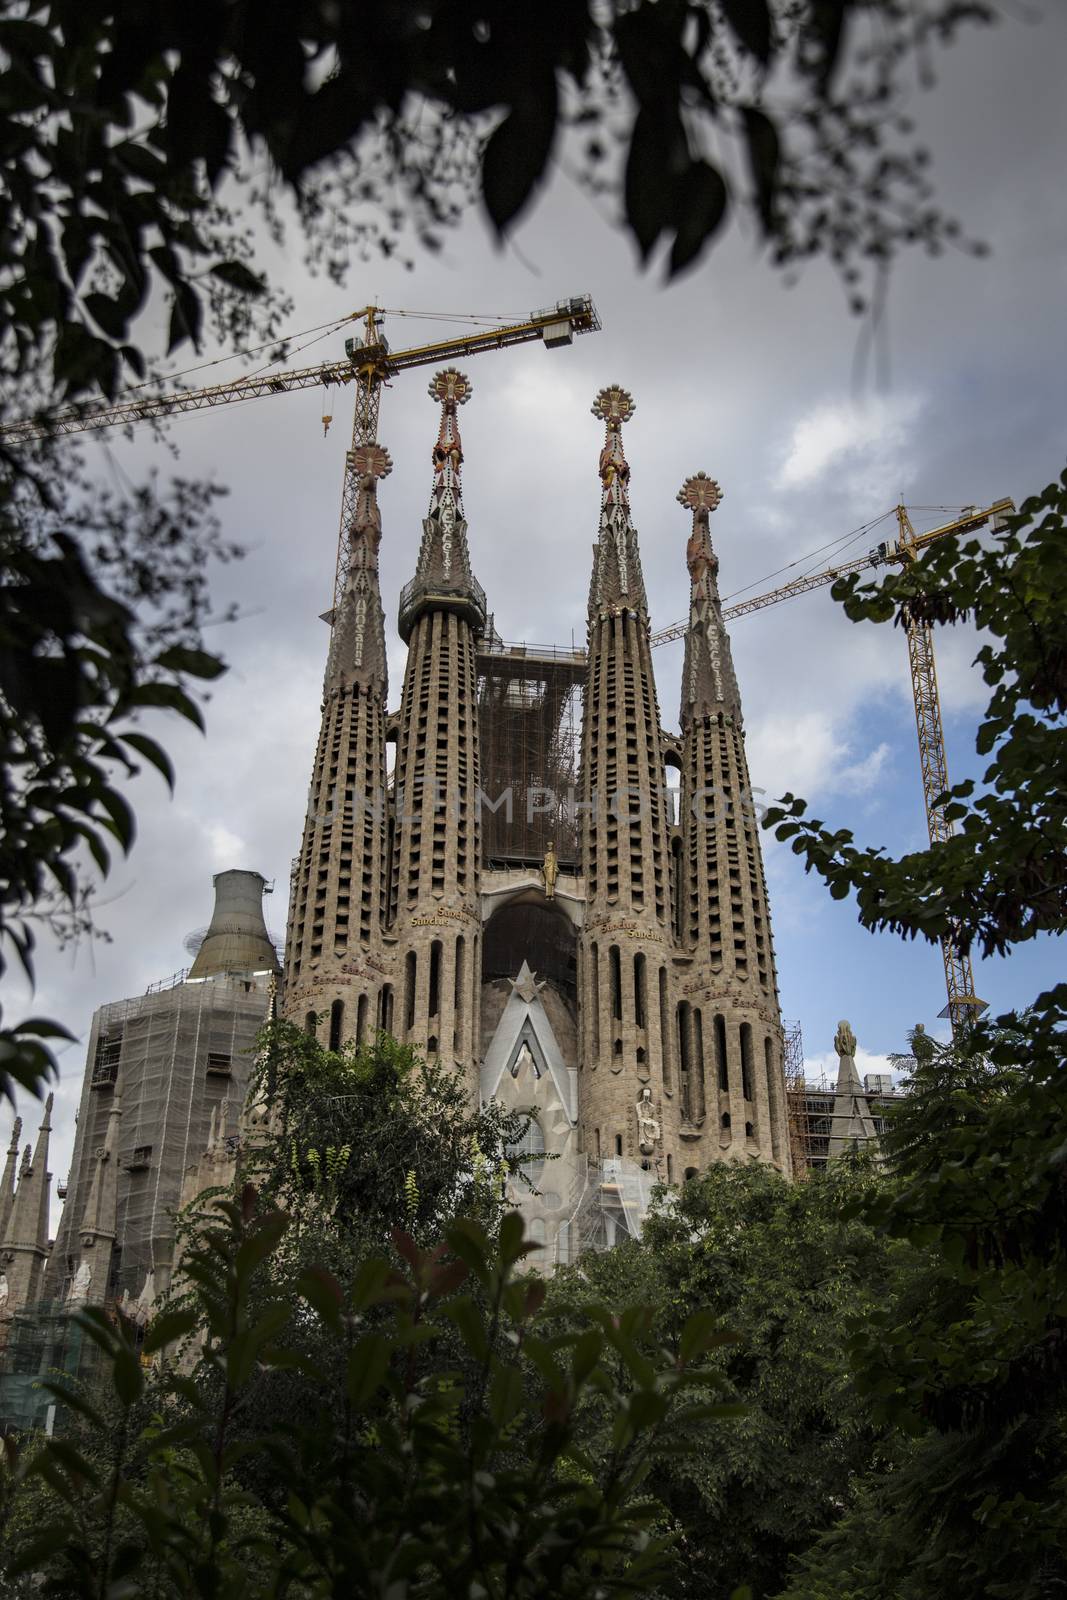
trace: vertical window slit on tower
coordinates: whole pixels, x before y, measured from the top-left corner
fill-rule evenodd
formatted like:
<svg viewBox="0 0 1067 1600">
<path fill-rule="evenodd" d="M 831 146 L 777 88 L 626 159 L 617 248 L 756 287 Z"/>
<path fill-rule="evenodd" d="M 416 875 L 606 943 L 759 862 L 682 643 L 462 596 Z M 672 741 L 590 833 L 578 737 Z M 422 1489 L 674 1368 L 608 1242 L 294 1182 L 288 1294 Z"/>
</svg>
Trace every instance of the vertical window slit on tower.
<svg viewBox="0 0 1067 1600">
<path fill-rule="evenodd" d="M 743 1021 L 740 1025 L 740 1038 L 743 1096 L 746 1101 L 752 1101 L 754 1097 L 753 1092 L 753 1045 L 751 1024 Z"/>
<path fill-rule="evenodd" d="M 680 1001 L 677 1008 L 677 1019 L 681 1098 L 681 1109 L 683 1120 L 691 1120 L 692 1111 L 690 1090 L 691 1050 L 690 1017 L 690 1007 L 688 1002 Z"/>
<path fill-rule="evenodd" d="M 621 1021 L 622 1017 L 621 968 L 621 958 L 618 946 L 612 945 L 609 950 L 610 976 L 612 1004 L 612 1016 L 614 1020 Z"/>
<path fill-rule="evenodd" d="M 415 1020 L 417 965 L 417 957 L 415 951 L 409 951 L 406 958 L 405 967 L 405 1029 L 409 1032 L 413 1029 Z"/>
<path fill-rule="evenodd" d="M 429 983 L 429 998 L 428 1011 L 431 1018 L 439 1016 L 441 1007 L 440 996 L 441 963 L 442 957 L 442 943 L 438 939 L 431 943 L 430 958 Z"/>
<path fill-rule="evenodd" d="M 462 1049 L 462 1038 L 464 1018 L 465 958 L 465 941 L 463 935 L 459 935 L 456 940 L 455 952 L 454 999 L 454 1031 L 453 1048 L 456 1055 L 460 1054 Z"/>
<path fill-rule="evenodd" d="M 592 1008 L 592 1045 L 594 1058 L 599 1054 L 600 1044 L 600 984 L 598 947 L 594 942 L 590 947 L 590 968 L 591 982 L 589 992 L 593 998 Z"/>
<path fill-rule="evenodd" d="M 634 991 L 635 1023 L 638 1028 L 643 1028 L 647 1027 L 646 1002 L 646 959 L 644 954 L 639 953 L 634 956 Z"/>
<path fill-rule="evenodd" d="M 727 1053 L 727 1041 L 725 1017 L 719 1012 L 714 1019 L 715 1054 L 718 1079 L 718 1086 L 720 1093 L 729 1093 L 729 1083 Z"/>
<path fill-rule="evenodd" d="M 331 1004 L 329 1034 L 329 1050 L 337 1051 L 341 1048 L 344 1008 L 343 1001 L 336 1000 Z"/>
<path fill-rule="evenodd" d="M 661 966 L 659 970 L 659 996 L 662 1076 L 664 1089 L 669 1091 L 673 1089 L 673 1062 L 671 1050 L 668 981 L 666 968 Z"/>
</svg>

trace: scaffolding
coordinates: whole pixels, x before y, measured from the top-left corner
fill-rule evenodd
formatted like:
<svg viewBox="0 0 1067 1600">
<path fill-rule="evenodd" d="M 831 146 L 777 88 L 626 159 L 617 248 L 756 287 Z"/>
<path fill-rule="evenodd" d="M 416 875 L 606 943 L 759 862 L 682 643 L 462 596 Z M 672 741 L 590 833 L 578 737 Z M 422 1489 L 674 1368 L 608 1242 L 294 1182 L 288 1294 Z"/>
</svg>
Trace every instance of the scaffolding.
<svg viewBox="0 0 1067 1600">
<path fill-rule="evenodd" d="M 496 633 L 491 615 L 477 656 L 480 753 L 480 776 L 483 867 L 500 870 L 540 867 L 550 842 L 554 847 L 561 871 L 577 873 L 579 849 L 575 795 L 586 662 L 584 650 L 503 641 Z"/>
<path fill-rule="evenodd" d="M 0 1349 L 0 1435 L 40 1431 L 50 1434 L 57 1429 L 56 1403 L 43 1385 L 44 1380 L 61 1376 L 76 1379 L 81 1387 L 90 1386 L 103 1375 L 106 1364 L 103 1352 L 94 1340 L 89 1339 L 64 1305 L 48 1301 L 25 1307 L 0 1328 L 4 1339 Z"/>
<path fill-rule="evenodd" d="M 790 1144 L 794 1178 L 801 1180 L 825 1166 L 828 1160 L 837 1096 L 837 1085 L 824 1076 L 812 1081 L 806 1078 L 801 1027 L 800 1022 L 785 1022 L 785 1047 L 784 1060 Z M 864 1081 L 864 1098 L 869 1108 L 877 1139 L 881 1137 L 885 1127 L 887 1109 L 905 1093 L 903 1089 L 891 1086 L 882 1075 L 869 1075 Z"/>
<path fill-rule="evenodd" d="M 160 1289 L 169 1273 L 174 1221 L 186 1169 L 198 1160 L 207 1144 L 212 1119 L 228 1099 L 231 1119 L 236 1121 L 250 1077 L 256 1036 L 266 1017 L 267 1004 L 266 974 L 215 977 L 190 982 L 181 974 L 152 987 L 145 995 L 104 1005 L 94 1016 L 66 1201 L 47 1273 L 48 1293 L 61 1304 L 66 1300 L 79 1259 L 79 1231 L 112 1104 L 118 1095 L 121 1109 L 118 1157 L 117 1229 L 108 1298 L 127 1292 L 136 1300 L 152 1272 Z"/>
</svg>

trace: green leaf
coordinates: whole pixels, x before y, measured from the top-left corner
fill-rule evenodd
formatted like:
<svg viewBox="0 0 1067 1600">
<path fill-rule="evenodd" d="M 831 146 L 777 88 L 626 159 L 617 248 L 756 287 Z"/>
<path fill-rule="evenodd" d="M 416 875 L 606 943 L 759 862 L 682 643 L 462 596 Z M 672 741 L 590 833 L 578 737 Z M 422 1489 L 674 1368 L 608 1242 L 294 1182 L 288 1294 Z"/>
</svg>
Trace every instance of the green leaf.
<svg viewBox="0 0 1067 1600">
<path fill-rule="evenodd" d="M 166 753 L 154 739 L 138 732 L 125 732 L 119 735 L 121 741 L 136 751 L 162 774 L 171 792 L 174 790 L 175 776 L 172 764 Z"/>
<path fill-rule="evenodd" d="M 720 173 L 705 161 L 694 161 L 680 182 L 674 209 L 676 233 L 669 264 L 669 275 L 673 278 L 697 260 L 721 226 L 726 215 L 728 200 L 726 185 Z"/>
<path fill-rule="evenodd" d="M 483 197 L 491 222 L 501 236 L 529 202 L 549 159 L 555 134 L 557 115 L 556 83 L 553 74 L 540 82 L 531 84 L 491 135 L 484 152 L 482 170 Z"/>
<path fill-rule="evenodd" d="M 168 1310 L 153 1318 L 146 1333 L 143 1345 L 144 1353 L 150 1354 L 183 1337 L 197 1326 L 198 1319 L 196 1311 L 191 1308 Z"/>
<path fill-rule="evenodd" d="M 113 1361 L 112 1376 L 115 1391 L 121 1403 L 126 1407 L 132 1405 L 141 1395 L 144 1383 L 142 1370 L 136 1352 L 131 1348 L 124 1346 L 117 1351 Z"/>
<path fill-rule="evenodd" d="M 743 105 L 742 110 L 750 168 L 755 185 L 757 204 L 765 234 L 773 232 L 775 221 L 775 208 L 779 162 L 779 138 L 774 124 L 758 107 Z"/>
<path fill-rule="evenodd" d="M 254 297 L 261 297 L 267 291 L 267 280 L 265 275 L 257 274 L 241 261 L 229 260 L 213 264 L 210 273 L 228 286 L 243 294 Z"/>
<path fill-rule="evenodd" d="M 636 240 L 643 260 L 647 260 L 658 240 L 674 219 L 673 196 L 673 181 L 688 163 L 688 151 L 681 122 L 674 119 L 666 121 L 643 108 L 636 117 L 632 132 L 625 176 L 624 196 L 627 220 Z"/>
<path fill-rule="evenodd" d="M 174 646 L 159 655 L 156 659 L 156 664 L 170 671 L 184 673 L 204 680 L 214 680 L 227 671 L 227 666 L 221 659 L 205 651 L 186 647 Z"/>
</svg>

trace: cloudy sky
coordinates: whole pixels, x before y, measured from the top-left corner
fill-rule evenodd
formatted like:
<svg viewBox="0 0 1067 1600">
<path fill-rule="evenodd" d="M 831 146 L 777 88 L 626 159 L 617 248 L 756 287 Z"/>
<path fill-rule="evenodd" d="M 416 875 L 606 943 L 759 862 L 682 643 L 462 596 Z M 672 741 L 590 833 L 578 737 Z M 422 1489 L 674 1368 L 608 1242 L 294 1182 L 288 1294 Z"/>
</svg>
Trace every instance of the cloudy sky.
<svg viewBox="0 0 1067 1600">
<path fill-rule="evenodd" d="M 1052 0 L 1019 1 L 995 33 L 951 50 L 934 94 L 915 92 L 913 110 L 933 151 L 941 201 L 992 248 L 991 257 L 903 258 L 893 270 L 885 333 L 888 376 L 855 378 L 858 327 L 828 266 L 816 264 L 790 289 L 764 264 L 754 238 L 735 228 L 696 271 L 670 290 L 639 269 L 632 246 L 559 175 L 502 252 L 475 214 L 412 273 L 386 262 L 355 263 L 344 290 L 307 277 L 295 238 L 282 267 L 296 305 L 290 327 L 305 330 L 368 302 L 420 312 L 523 313 L 568 294 L 592 293 L 604 330 L 556 353 L 534 345 L 472 359 L 473 400 L 462 412 L 465 498 L 473 562 L 505 639 L 562 643 L 584 640 L 586 592 L 599 503 L 597 460 L 602 430 L 588 410 L 598 387 L 618 381 L 634 393 L 638 410 L 626 433 L 632 494 L 655 628 L 685 614 L 687 517 L 673 498 L 684 477 L 703 468 L 725 489 L 713 526 L 724 596 L 774 586 L 785 568 L 905 502 L 912 507 L 952 508 L 1041 489 L 1064 465 L 1066 230 L 1063 191 L 1067 106 L 1062 90 L 1067 10 Z M 254 867 L 275 883 L 267 921 L 284 934 L 290 862 L 298 847 L 315 740 L 327 630 L 318 617 L 330 602 L 348 409 L 341 396 L 324 439 L 321 392 L 308 392 L 181 417 L 171 428 L 183 472 L 227 484 L 226 530 L 248 548 L 246 560 L 217 574 L 217 602 L 237 601 L 242 620 L 211 635 L 231 664 L 207 705 L 207 738 L 173 724 L 164 731 L 180 777 L 173 801 L 153 774 L 131 785 L 140 838 L 101 891 L 99 921 L 112 939 L 42 956 L 36 995 L 9 993 L 9 1008 L 60 1017 L 82 1040 L 63 1051 L 53 1171 L 66 1172 L 91 1013 L 102 1003 L 137 993 L 184 965 L 183 936 L 209 919 L 214 871 Z M 818 815 L 896 853 L 923 845 L 925 829 L 905 647 L 897 629 L 851 625 L 824 590 L 738 621 L 731 632 L 745 709 L 752 783 L 769 794 L 804 793 Z M 765 837 L 783 1014 L 800 1020 L 812 1073 L 827 1066 L 837 1019 L 850 1018 L 860 1043 L 861 1070 L 902 1047 L 914 1021 L 943 1033 L 944 984 L 939 951 L 869 934 L 779 847 Z M 396 593 L 412 572 L 428 494 L 437 413 L 418 369 L 397 379 L 383 399 L 380 434 L 396 465 L 383 490 L 382 584 L 391 637 L 391 702 L 398 699 L 404 657 L 395 630 Z M 979 770 L 973 746 L 983 687 L 971 666 L 976 639 L 962 627 L 936 640 L 950 770 L 955 779 Z M 1047 944 L 977 968 L 977 989 L 996 1009 L 1023 1003 L 1062 970 L 1062 952 Z M 174 466 L 156 444 L 105 437 L 92 447 L 112 480 Z M 676 728 L 681 646 L 659 649 L 655 664 L 664 725 Z M 393 348 L 449 336 L 447 325 L 387 318 Z M 342 354 L 341 336 L 309 348 L 299 363 Z M 920 527 L 946 519 L 930 508 L 915 513 Z M 884 522 L 856 550 L 887 536 Z"/>
</svg>

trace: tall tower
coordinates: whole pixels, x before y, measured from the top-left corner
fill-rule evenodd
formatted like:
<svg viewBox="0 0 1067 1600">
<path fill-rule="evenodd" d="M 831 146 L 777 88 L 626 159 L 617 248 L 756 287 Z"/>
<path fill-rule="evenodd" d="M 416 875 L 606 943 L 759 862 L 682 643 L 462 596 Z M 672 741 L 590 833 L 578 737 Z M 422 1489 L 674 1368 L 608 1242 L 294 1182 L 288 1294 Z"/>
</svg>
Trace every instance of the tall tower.
<svg viewBox="0 0 1067 1600">
<path fill-rule="evenodd" d="M 590 1156 L 636 1156 L 638 1134 L 635 1108 L 647 1087 L 654 1102 L 674 1092 L 671 1030 L 669 832 L 659 714 L 651 658 L 648 609 L 637 539 L 628 501 L 629 472 L 621 431 L 635 409 L 631 395 L 616 385 L 599 392 L 592 411 L 605 425 L 605 442 L 598 461 L 603 494 L 588 605 L 588 655 L 581 766 L 582 855 L 585 895 L 579 982 L 582 1022 L 580 1113 L 585 1149 Z"/>
<path fill-rule="evenodd" d="M 741 704 L 717 583 L 718 563 L 710 538 L 710 515 L 721 501 L 720 487 L 703 472 L 687 479 L 677 498 L 693 515 L 686 557 L 691 581 L 690 619 L 686 634 L 680 717 L 682 735 L 681 858 L 677 874 L 676 939 L 691 964 L 689 977 L 680 985 L 677 1009 L 679 1073 L 683 1122 L 688 1128 L 698 1166 L 717 1156 L 757 1155 L 789 1170 L 783 1067 L 783 1043 L 765 879 L 746 759 Z"/>
<path fill-rule="evenodd" d="M 339 603 L 330 617 L 332 629 L 324 683 L 322 717 L 301 849 L 293 873 L 286 959 L 286 1014 L 293 1020 L 316 1015 L 320 1037 L 334 1048 L 347 1038 L 365 1039 L 383 1021 L 385 967 L 381 943 L 386 911 L 387 845 L 385 740 L 387 672 L 384 620 L 377 565 L 382 528 L 376 486 L 392 470 L 389 455 L 378 443 L 354 443 L 346 460 L 347 574 Z"/>
<path fill-rule="evenodd" d="M 469 380 L 453 368 L 436 373 L 428 392 L 441 406 L 439 433 L 433 452 L 433 488 L 414 577 L 401 592 L 398 627 L 408 649 L 399 721 L 395 782 L 395 829 L 390 888 L 390 916 L 397 941 L 399 995 L 391 1031 L 419 1049 L 460 1065 L 475 1090 L 480 963 L 477 666 L 477 643 L 486 623 L 485 595 L 471 570 L 461 489 L 462 448 L 457 411 L 471 396 Z"/>
</svg>

